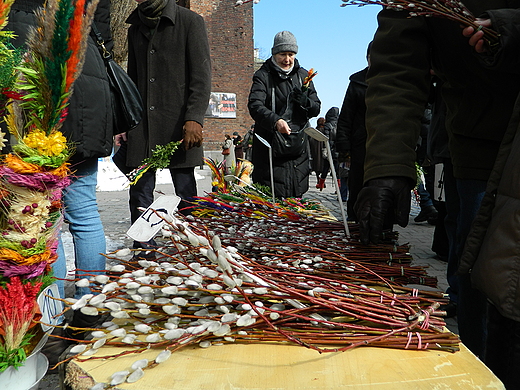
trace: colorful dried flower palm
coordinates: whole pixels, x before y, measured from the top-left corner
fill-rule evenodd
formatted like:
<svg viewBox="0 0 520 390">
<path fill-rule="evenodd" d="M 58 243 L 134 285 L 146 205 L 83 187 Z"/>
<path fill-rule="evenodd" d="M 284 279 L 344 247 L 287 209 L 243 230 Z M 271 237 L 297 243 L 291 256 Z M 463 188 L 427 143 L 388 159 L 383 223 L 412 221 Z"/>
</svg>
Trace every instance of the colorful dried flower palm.
<svg viewBox="0 0 520 390">
<path fill-rule="evenodd" d="M 37 12 L 37 27 L 29 34 L 27 54 L 18 69 L 21 73 L 10 96 L 19 98 L 9 103 L 6 120 L 10 132 L 17 138 L 18 143 L 12 146 L 14 152 L 5 156 L 0 167 L 1 216 L 2 236 L 0 240 L 0 248 L 3 252 L 0 256 L 0 275 L 33 275 L 46 269 L 39 262 L 51 263 L 56 260 L 57 233 L 61 220 L 61 192 L 70 182 L 66 162 L 72 152 L 64 136 L 59 130 L 67 113 L 66 107 L 76 79 L 81 71 L 89 28 L 97 2 L 90 3 L 84 16 L 85 0 L 49 0 L 45 9 Z M 24 266 L 23 272 L 16 271 L 19 266 Z M 15 252 L 6 256 L 8 250 Z"/>
<path fill-rule="evenodd" d="M 36 26 L 29 34 L 26 53 L 20 63 L 15 58 L 21 58 L 19 51 L 13 49 L 6 44 L 6 39 L 12 37 L 12 33 L 3 31 L 12 0 L 0 0 L 0 113 L 17 142 L 12 144 L 13 152 L 2 156 L 0 163 L 0 287 L 0 308 L 0 372 L 9 366 L 20 366 L 26 357 L 22 349 L 27 338 L 27 331 L 31 325 L 37 310 L 36 297 L 42 285 L 34 280 L 49 279 L 50 266 L 57 258 L 58 233 L 62 220 L 61 191 L 70 184 L 70 172 L 66 163 L 72 151 L 60 129 L 67 114 L 67 107 L 74 83 L 82 69 L 89 30 L 98 1 L 94 0 L 87 5 L 85 0 L 46 0 L 45 8 L 36 12 Z M 0 143 L 4 144 L 2 132 Z"/>
<path fill-rule="evenodd" d="M 217 161 L 210 158 L 204 158 L 204 162 L 210 169 L 212 173 L 212 186 L 219 192 L 230 192 L 230 183 L 235 184 L 240 187 L 248 186 L 251 185 L 251 176 L 253 169 L 252 163 L 246 160 L 239 160 L 237 164 L 232 165 L 231 167 L 227 167 L 227 172 L 223 161 Z"/>
<path fill-rule="evenodd" d="M 26 283 L 24 285 L 18 277 L 12 277 L 11 282 L 0 288 L 0 341 L 0 372 L 4 371 L 8 366 L 12 366 L 17 367 L 23 364 L 26 355 L 23 347 L 28 343 L 28 331 L 34 324 L 33 320 L 38 312 L 38 306 L 36 302 L 37 294 L 40 292 L 41 282 L 36 284 Z"/>
</svg>

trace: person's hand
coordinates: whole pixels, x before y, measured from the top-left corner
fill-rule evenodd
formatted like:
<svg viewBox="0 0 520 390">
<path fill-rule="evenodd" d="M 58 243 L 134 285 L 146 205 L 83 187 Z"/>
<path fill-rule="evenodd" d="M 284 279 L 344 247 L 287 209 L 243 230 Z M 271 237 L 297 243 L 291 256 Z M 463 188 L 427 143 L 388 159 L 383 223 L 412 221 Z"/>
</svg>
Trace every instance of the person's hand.
<svg viewBox="0 0 520 390">
<path fill-rule="evenodd" d="M 405 227 L 408 223 L 410 208 L 412 184 L 410 179 L 405 177 L 386 177 L 369 180 L 364 188 L 359 192 L 357 200 L 354 207 L 359 223 L 360 237 L 361 242 L 366 245 L 370 243 L 377 244 L 381 241 L 384 222 L 388 213 L 393 212 L 395 218 L 394 222 L 398 223 L 401 227 Z"/>
<path fill-rule="evenodd" d="M 287 122 L 283 119 L 279 119 L 275 124 L 276 130 L 282 134 L 291 134 L 291 130 Z"/>
<path fill-rule="evenodd" d="M 184 140 L 185 150 L 188 150 L 194 147 L 201 147 L 203 140 L 203 133 L 201 124 L 195 121 L 186 121 L 183 128 L 184 130 Z"/>
<path fill-rule="evenodd" d="M 126 132 L 122 133 L 121 133 L 114 136 L 114 142 L 116 146 L 121 146 L 121 143 L 127 141 L 127 136 Z"/>
<path fill-rule="evenodd" d="M 291 98 L 292 100 L 303 108 L 308 108 L 310 105 L 310 100 L 307 94 L 300 89 L 302 88 L 295 87 L 291 93 Z"/>
<path fill-rule="evenodd" d="M 476 53 L 487 53 L 488 49 L 486 42 L 483 38 L 484 36 L 484 32 L 475 28 L 470 26 L 463 29 L 463 35 L 469 38 L 468 43 L 475 48 Z M 490 19 L 485 19 L 477 18 L 475 22 L 477 24 L 480 26 L 490 28 L 492 24 Z"/>
</svg>

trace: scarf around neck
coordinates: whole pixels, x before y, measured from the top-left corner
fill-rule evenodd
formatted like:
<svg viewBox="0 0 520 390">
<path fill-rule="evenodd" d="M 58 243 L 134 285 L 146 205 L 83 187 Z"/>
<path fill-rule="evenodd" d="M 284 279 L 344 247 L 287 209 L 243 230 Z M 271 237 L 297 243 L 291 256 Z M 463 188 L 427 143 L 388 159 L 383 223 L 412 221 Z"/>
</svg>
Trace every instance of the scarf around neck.
<svg viewBox="0 0 520 390">
<path fill-rule="evenodd" d="M 154 29 L 157 25 L 160 19 L 162 13 L 169 0 L 148 0 L 143 2 L 138 5 L 138 14 L 141 22 L 151 29 Z"/>
<path fill-rule="evenodd" d="M 271 60 L 275 67 L 277 71 L 281 73 L 286 75 L 286 76 L 290 74 L 294 68 L 294 64 L 287 70 L 282 69 L 276 62 L 275 58 L 274 60 L 274 55 L 273 57 L 272 55 Z"/>
</svg>

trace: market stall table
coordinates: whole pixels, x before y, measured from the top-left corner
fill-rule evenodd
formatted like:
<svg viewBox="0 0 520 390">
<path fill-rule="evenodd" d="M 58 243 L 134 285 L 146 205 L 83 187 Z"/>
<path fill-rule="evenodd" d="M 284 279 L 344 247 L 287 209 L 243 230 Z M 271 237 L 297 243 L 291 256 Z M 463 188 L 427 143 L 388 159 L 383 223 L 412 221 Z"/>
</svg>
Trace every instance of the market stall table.
<svg viewBox="0 0 520 390">
<path fill-rule="evenodd" d="M 170 390 L 175 389 L 192 390 L 199 389 L 215 390 L 290 389 L 307 390 L 342 389 L 399 390 L 442 389 L 504 389 L 503 384 L 481 361 L 462 345 L 460 351 L 455 353 L 431 350 L 424 351 L 366 347 L 359 348 L 339 353 L 320 353 L 298 346 L 275 344 L 230 344 L 205 348 L 189 346 L 173 353 L 169 360 L 145 372 L 145 376 L 136 383 L 116 385 L 116 389 L 135 390 Z M 128 370 L 134 361 L 145 358 L 153 360 L 159 351 L 150 350 L 143 353 L 129 355 L 109 360 L 90 360 L 82 362 L 73 361 L 68 365 L 66 378 L 73 390 L 89 389 L 97 382 L 109 382 L 112 373 Z M 103 346 L 95 356 L 103 356 L 106 352 L 113 354 L 117 348 Z"/>
</svg>

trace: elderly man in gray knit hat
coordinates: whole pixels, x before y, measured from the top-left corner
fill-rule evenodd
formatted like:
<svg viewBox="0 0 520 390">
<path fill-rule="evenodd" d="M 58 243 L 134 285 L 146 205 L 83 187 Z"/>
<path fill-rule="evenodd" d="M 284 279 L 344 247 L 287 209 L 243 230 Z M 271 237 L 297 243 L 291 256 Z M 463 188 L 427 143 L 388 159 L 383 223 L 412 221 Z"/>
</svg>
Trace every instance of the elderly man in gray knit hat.
<svg viewBox="0 0 520 390">
<path fill-rule="evenodd" d="M 308 163 L 307 144 L 307 139 L 303 130 L 309 125 L 308 120 L 318 115 L 320 110 L 320 103 L 312 81 L 304 86 L 304 80 L 309 73 L 299 65 L 298 61 L 295 57 L 298 51 L 298 47 L 296 39 L 290 31 L 283 31 L 276 34 L 271 52 L 272 58 L 266 61 L 254 75 L 248 105 L 249 111 L 255 123 L 255 133 L 265 139 L 271 145 L 273 153 L 273 167 L 274 191 L 276 197 L 301 197 L 308 189 L 308 177 L 310 172 Z M 268 148 L 261 143 L 255 143 L 252 155 L 252 161 L 255 168 L 253 172 L 253 182 L 267 186 L 271 185 L 269 158 Z"/>
</svg>

